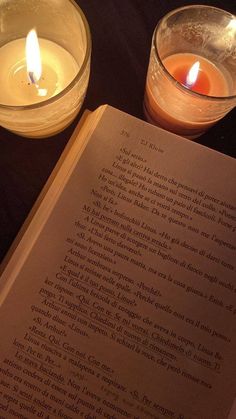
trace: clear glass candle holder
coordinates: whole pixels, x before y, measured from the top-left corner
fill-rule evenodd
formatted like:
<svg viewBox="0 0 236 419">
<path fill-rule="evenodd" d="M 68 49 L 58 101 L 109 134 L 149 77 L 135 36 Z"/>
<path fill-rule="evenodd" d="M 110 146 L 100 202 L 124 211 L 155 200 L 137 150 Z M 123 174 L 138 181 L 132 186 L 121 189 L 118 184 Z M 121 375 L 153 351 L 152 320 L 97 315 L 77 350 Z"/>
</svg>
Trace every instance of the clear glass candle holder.
<svg viewBox="0 0 236 419">
<path fill-rule="evenodd" d="M 9 130 L 22 136 L 34 138 L 48 137 L 57 133 L 69 125 L 78 113 L 82 105 L 88 85 L 90 70 L 91 44 L 90 30 L 85 16 L 74 0 L 57 1 L 53 0 L 5 0 L 0 2 L 0 18 L 1 26 L 0 49 L 0 125 Z M 36 76 L 36 71 L 29 66 L 26 57 L 26 36 L 32 29 L 36 30 L 40 53 L 41 67 L 41 77 Z M 37 61 L 34 56 L 36 48 L 28 54 L 33 61 Z"/>
<path fill-rule="evenodd" d="M 153 35 L 144 99 L 144 110 L 146 118 L 151 123 L 185 137 L 193 139 L 198 137 L 230 111 L 236 104 L 236 18 L 226 11 L 208 6 L 196 5 L 183 7 L 175 10 L 166 15 L 158 24 Z M 193 66 L 197 67 L 197 76 L 191 80 L 190 71 Z"/>
</svg>

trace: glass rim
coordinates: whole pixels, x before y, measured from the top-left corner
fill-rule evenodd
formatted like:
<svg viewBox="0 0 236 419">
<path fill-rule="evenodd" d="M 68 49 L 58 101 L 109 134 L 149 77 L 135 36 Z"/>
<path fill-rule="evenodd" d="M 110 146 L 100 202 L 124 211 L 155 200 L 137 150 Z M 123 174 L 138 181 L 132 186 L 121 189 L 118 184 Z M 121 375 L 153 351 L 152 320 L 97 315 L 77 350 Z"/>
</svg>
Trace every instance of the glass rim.
<svg viewBox="0 0 236 419">
<path fill-rule="evenodd" d="M 84 26 L 86 37 L 87 44 L 86 46 L 86 50 L 82 64 L 77 74 L 71 81 L 62 91 L 51 97 L 43 101 L 27 105 L 14 105 L 0 104 L 0 109 L 11 110 L 16 111 L 31 110 L 41 108 L 50 104 L 56 101 L 62 97 L 76 85 L 76 84 L 82 77 L 89 60 L 91 52 L 91 46 L 92 44 L 90 28 L 87 20 L 84 13 L 75 0 L 68 0 L 74 7 L 78 12 L 82 20 Z"/>
<path fill-rule="evenodd" d="M 154 31 L 152 44 L 154 45 L 155 56 L 168 79 L 173 83 L 181 90 L 185 93 L 187 93 L 201 99 L 213 101 L 228 101 L 236 99 L 236 94 L 227 96 L 213 96 L 200 93 L 194 91 L 189 89 L 174 78 L 164 65 L 160 56 L 158 50 L 156 43 L 157 33 L 162 23 L 177 12 L 184 10 L 191 9 L 199 8 L 206 9 L 213 9 L 218 12 L 222 13 L 232 19 L 236 20 L 236 16 L 229 12 L 217 7 L 205 5 L 201 5 L 195 4 L 197 5 L 192 5 L 180 7 L 173 10 L 168 13 L 161 18 L 157 24 Z"/>
</svg>

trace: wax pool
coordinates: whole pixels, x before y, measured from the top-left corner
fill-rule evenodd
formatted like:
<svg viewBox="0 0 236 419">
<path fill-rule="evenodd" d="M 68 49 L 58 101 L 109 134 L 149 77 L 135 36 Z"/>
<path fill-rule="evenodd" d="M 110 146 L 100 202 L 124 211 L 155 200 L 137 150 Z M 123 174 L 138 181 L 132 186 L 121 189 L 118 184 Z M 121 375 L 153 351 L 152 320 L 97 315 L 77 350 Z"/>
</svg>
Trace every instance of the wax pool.
<svg viewBox="0 0 236 419">
<path fill-rule="evenodd" d="M 168 130 L 184 136 L 188 136 L 193 138 L 203 132 L 216 122 L 217 118 L 213 114 L 211 120 L 203 118 L 208 105 L 205 100 L 205 96 L 212 97 L 226 97 L 229 93 L 229 89 L 227 81 L 221 70 L 208 60 L 200 56 L 189 53 L 179 53 L 168 56 L 163 60 L 163 64 L 167 72 L 161 71 L 155 80 L 150 76 L 147 77 L 146 89 L 144 102 L 147 119 L 151 122 Z M 200 65 L 197 80 L 190 87 L 186 82 L 188 72 L 193 65 L 198 61 Z M 198 93 L 197 97 L 195 92 Z"/>
<path fill-rule="evenodd" d="M 175 54 L 168 57 L 163 61 L 164 66 L 173 77 L 180 83 L 191 90 L 199 93 L 205 95 L 218 97 L 219 96 L 227 96 L 228 92 L 228 87 L 225 78 L 220 70 L 212 63 L 208 60 L 202 57 L 191 54 L 183 53 L 181 54 Z M 197 61 L 200 63 L 199 72 L 196 81 L 191 85 L 193 86 L 188 86 L 186 81 L 188 73 L 191 68 Z"/>
<path fill-rule="evenodd" d="M 79 68 L 79 64 L 75 60 L 72 55 L 63 48 L 54 42 L 44 39 L 39 39 L 42 67 L 42 76 L 37 84 L 31 82 L 27 73 L 26 59 L 25 54 L 25 39 L 21 38 L 10 42 L 0 48 L 0 60 L 1 64 L 0 77 L 0 104 L 14 106 L 21 106 L 30 105 L 35 103 L 44 101 L 54 96 L 62 91 L 74 78 L 78 72 Z"/>
</svg>

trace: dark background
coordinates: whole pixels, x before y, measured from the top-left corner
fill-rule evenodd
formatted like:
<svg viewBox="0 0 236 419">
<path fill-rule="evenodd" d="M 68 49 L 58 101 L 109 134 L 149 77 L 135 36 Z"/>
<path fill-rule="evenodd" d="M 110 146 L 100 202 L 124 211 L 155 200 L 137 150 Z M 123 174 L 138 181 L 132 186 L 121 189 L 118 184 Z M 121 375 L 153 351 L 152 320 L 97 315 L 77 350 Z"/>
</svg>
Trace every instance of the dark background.
<svg viewBox="0 0 236 419">
<path fill-rule="evenodd" d="M 185 5 L 196 4 L 205 4 L 222 8 L 236 15 L 236 0 L 197 1 L 159 0 L 76 0 L 86 15 L 90 27 L 92 38 L 92 52 L 91 73 L 88 91 L 83 107 L 73 124 L 63 132 L 48 139 L 28 139 L 14 135 L 0 127 L 0 260 L 2 259 L 28 214 L 56 163 L 84 109 L 88 108 L 93 110 L 102 104 L 107 103 L 142 119 L 143 117 L 142 102 L 152 34 L 159 19 L 172 9 Z M 197 141 L 202 144 L 236 158 L 236 108 Z M 214 172 L 209 175 L 214 176 Z"/>
</svg>

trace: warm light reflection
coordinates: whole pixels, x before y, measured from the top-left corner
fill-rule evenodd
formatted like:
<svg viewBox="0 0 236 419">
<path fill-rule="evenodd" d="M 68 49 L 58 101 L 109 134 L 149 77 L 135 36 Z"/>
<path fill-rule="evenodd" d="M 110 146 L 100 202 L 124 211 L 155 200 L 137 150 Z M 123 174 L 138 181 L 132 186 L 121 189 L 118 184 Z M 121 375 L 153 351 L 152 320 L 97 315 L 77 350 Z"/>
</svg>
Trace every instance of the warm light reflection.
<svg viewBox="0 0 236 419">
<path fill-rule="evenodd" d="M 193 64 L 188 73 L 186 79 L 186 87 L 192 87 L 196 82 L 198 77 L 200 66 L 200 62 L 198 61 Z"/>
<path fill-rule="evenodd" d="M 232 31 L 232 33 L 236 34 L 236 20 L 234 17 L 229 23 L 226 28 L 227 29 L 231 31 Z"/>
<path fill-rule="evenodd" d="M 39 44 L 37 34 L 36 32 L 33 28 L 28 34 L 26 40 L 26 52 L 27 70 L 29 78 L 32 84 L 33 83 L 37 83 L 41 77 L 42 71 L 40 52 Z"/>
</svg>

